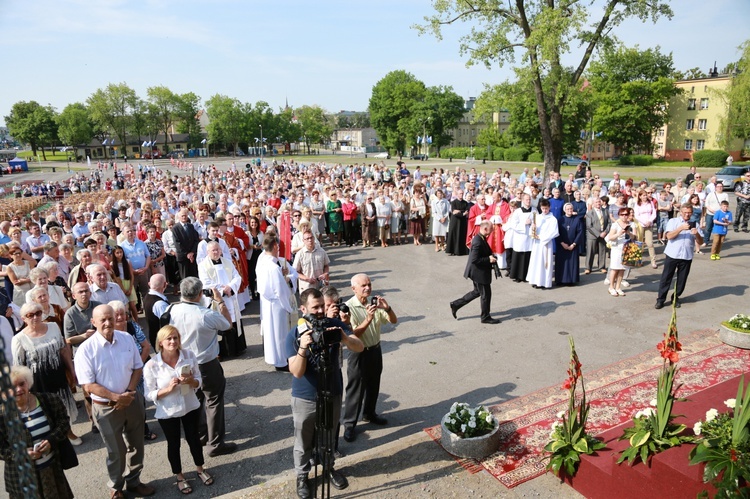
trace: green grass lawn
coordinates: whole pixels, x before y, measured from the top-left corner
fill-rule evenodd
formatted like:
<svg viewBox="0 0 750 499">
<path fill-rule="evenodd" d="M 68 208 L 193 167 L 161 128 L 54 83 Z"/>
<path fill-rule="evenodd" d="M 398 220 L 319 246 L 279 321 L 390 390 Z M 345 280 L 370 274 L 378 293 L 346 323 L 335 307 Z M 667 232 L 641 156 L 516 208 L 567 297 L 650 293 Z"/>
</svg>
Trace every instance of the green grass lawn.
<svg viewBox="0 0 750 499">
<path fill-rule="evenodd" d="M 57 151 L 54 155 L 53 155 L 51 151 L 45 153 L 46 155 L 46 161 L 63 162 L 68 162 L 68 157 L 65 153 Z M 22 151 L 17 154 L 17 157 L 25 159 L 29 162 L 31 167 L 31 162 L 37 163 L 37 157 L 33 155 L 32 151 Z M 45 161 L 41 154 L 41 151 L 39 151 L 38 156 L 40 161 Z"/>
</svg>

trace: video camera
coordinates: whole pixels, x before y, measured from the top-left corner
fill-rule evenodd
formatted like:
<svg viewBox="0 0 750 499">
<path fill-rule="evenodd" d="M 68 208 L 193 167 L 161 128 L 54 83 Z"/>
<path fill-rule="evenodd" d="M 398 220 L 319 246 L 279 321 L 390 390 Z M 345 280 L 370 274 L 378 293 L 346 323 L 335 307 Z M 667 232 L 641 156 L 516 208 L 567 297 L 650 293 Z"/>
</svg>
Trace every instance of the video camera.
<svg viewBox="0 0 750 499">
<path fill-rule="evenodd" d="M 337 327 L 328 327 L 328 318 L 319 318 L 311 314 L 303 315 L 303 319 L 309 323 L 309 329 L 312 330 L 311 335 L 313 342 L 312 348 L 328 346 L 340 343 L 341 339 L 341 328 Z M 308 329 L 304 327 L 298 327 L 298 334 L 301 335 L 305 333 Z"/>
</svg>

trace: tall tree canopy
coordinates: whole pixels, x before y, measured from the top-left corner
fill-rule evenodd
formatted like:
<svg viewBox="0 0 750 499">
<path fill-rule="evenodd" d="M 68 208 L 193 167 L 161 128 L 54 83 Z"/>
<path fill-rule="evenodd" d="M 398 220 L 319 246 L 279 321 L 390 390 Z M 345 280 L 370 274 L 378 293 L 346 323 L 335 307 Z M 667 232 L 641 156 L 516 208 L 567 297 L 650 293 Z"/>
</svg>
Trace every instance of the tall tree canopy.
<svg viewBox="0 0 750 499">
<path fill-rule="evenodd" d="M 731 138 L 746 139 L 750 136 L 750 39 L 739 48 L 743 51 L 741 57 L 735 68 L 735 75 L 729 88 L 724 94 L 728 104 L 728 113 L 724 121 L 721 138 L 726 148 L 730 149 Z"/>
<path fill-rule="evenodd" d="M 461 37 L 460 53 L 468 57 L 467 64 L 485 64 L 488 68 L 495 64 L 515 63 L 518 55 L 523 62 L 515 67 L 518 79 L 532 85 L 545 161 L 545 172 L 559 171 L 564 137 L 563 117 L 570 95 L 579 88 L 579 81 L 596 47 L 611 42 L 610 32 L 626 19 L 634 17 L 644 21 L 655 20 L 661 16 L 671 16 L 672 12 L 667 2 L 656 0 L 605 0 L 590 2 L 575 0 L 510 0 L 506 3 L 495 0 L 433 0 L 434 14 L 425 18 L 428 24 L 415 27 L 421 32 L 428 32 L 440 39 L 443 27 L 461 22 L 470 23 L 470 32 Z M 562 57 L 570 52 L 571 45 L 581 46 L 582 53 L 576 65 L 570 68 L 563 66 Z"/>
<path fill-rule="evenodd" d="M 414 103 L 423 101 L 426 90 L 425 85 L 412 74 L 402 70 L 397 70 L 389 73 L 379 81 L 373 88 L 369 104 L 370 117 L 373 128 L 377 131 L 383 145 L 389 151 L 403 153 L 410 137 L 416 137 L 417 124 L 414 119 Z"/>
<path fill-rule="evenodd" d="M 308 154 L 310 153 L 312 144 L 322 144 L 326 142 L 330 139 L 333 129 L 326 113 L 323 109 L 316 105 L 311 106 L 305 105 L 297 110 L 297 116 L 300 133 L 303 138 L 306 145 Z"/>
<path fill-rule="evenodd" d="M 27 143 L 31 146 L 33 154 L 37 155 L 37 149 L 42 148 L 42 156 L 46 161 L 46 155 L 44 149 L 44 145 L 53 145 L 57 140 L 58 129 L 55 119 L 56 113 L 52 106 L 43 106 L 35 101 L 20 101 L 13 105 L 9 115 L 5 116 L 5 121 L 12 136 L 19 142 Z"/>
<path fill-rule="evenodd" d="M 93 125 L 89 116 L 89 112 L 85 105 L 81 103 L 74 103 L 66 106 L 60 114 L 55 118 L 58 126 L 58 135 L 63 145 L 70 146 L 86 145 L 90 142 L 94 135 Z"/>
<path fill-rule="evenodd" d="M 239 143 L 247 138 L 248 134 L 248 105 L 241 103 L 238 99 L 218 94 L 216 94 L 206 101 L 207 112 L 211 119 L 207 127 L 209 141 L 215 146 L 220 143 L 233 146 L 230 149 L 235 152 Z"/>
<path fill-rule="evenodd" d="M 602 50 L 599 57 L 591 63 L 588 74 L 595 101 L 595 109 L 593 117 L 593 129 L 600 133 L 602 139 L 612 143 L 627 153 L 632 153 L 635 149 L 648 153 L 652 152 L 654 135 L 667 121 L 669 99 L 681 91 L 674 85 L 672 56 L 661 54 L 658 47 L 641 51 L 637 48 L 626 48 L 621 46 L 616 48 L 609 47 Z"/>
<path fill-rule="evenodd" d="M 126 137 L 128 129 L 132 126 L 132 111 L 138 100 L 136 92 L 125 83 L 115 84 L 110 83 L 105 89 L 97 89 L 87 100 L 91 118 L 96 127 L 95 134 L 101 137 L 112 133 L 117 139 L 117 144 L 121 146 L 126 144 Z M 105 146 L 105 157 L 109 148 Z"/>
<path fill-rule="evenodd" d="M 171 137 L 172 127 L 176 120 L 180 105 L 180 97 L 165 86 L 156 86 L 147 88 L 147 93 L 150 111 L 151 114 L 156 117 L 160 131 L 164 134 L 164 149 L 167 150 L 167 143 Z"/>
</svg>

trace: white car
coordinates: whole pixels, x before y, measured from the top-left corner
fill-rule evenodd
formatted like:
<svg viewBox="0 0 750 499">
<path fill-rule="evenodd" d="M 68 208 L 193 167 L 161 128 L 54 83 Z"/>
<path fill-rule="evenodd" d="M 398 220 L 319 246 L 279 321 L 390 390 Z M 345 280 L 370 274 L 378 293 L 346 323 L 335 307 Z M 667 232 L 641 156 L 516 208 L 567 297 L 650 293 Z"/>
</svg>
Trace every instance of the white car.
<svg viewBox="0 0 750 499">
<path fill-rule="evenodd" d="M 390 156 L 388 152 L 382 152 L 374 155 L 373 158 L 380 159 L 390 159 Z"/>
</svg>

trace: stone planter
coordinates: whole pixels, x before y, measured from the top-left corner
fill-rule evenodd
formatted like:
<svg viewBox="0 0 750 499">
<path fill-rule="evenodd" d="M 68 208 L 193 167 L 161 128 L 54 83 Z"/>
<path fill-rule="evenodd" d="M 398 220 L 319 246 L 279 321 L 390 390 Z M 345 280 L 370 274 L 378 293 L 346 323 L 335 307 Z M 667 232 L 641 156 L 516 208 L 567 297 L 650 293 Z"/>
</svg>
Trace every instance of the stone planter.
<svg viewBox="0 0 750 499">
<path fill-rule="evenodd" d="M 449 415 L 447 413 L 441 421 L 442 436 L 441 437 L 441 445 L 451 454 L 456 456 L 465 458 L 482 459 L 497 451 L 499 447 L 499 438 L 500 438 L 498 421 L 493 417 L 495 421 L 495 427 L 493 431 L 485 435 L 468 438 L 461 438 L 446 428 L 445 422 Z"/>
<path fill-rule="evenodd" d="M 722 324 L 720 331 L 720 337 L 721 341 L 728 345 L 743 349 L 750 349 L 750 333 L 739 332 L 728 327 Z"/>
</svg>

